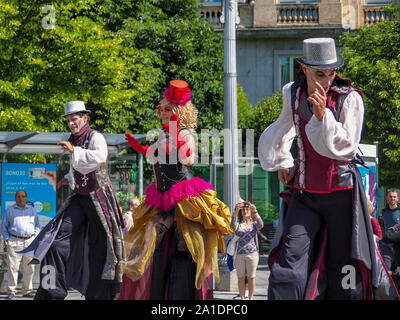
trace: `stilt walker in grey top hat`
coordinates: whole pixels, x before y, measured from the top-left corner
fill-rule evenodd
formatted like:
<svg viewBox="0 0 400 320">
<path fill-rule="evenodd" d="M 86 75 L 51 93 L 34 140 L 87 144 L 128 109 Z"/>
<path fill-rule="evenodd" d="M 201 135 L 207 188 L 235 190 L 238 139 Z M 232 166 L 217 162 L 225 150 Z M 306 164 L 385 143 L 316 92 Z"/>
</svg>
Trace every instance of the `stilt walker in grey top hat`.
<svg viewBox="0 0 400 320">
<path fill-rule="evenodd" d="M 61 141 L 57 144 L 71 154 L 70 172 L 57 184 L 59 188 L 62 184 L 69 183 L 73 190 L 57 213 L 55 218 L 47 224 L 29 247 L 21 252 L 32 257 L 34 263 L 40 263 L 40 284 L 34 300 L 52 299 L 64 299 L 67 295 L 69 289 L 74 289 L 80 292 L 89 300 L 113 300 L 119 292 L 122 281 L 122 264 L 125 258 L 122 230 L 124 226 L 121 212 L 108 174 L 107 155 L 107 146 L 104 136 L 98 132 L 90 128 L 89 121 L 90 110 L 86 110 L 85 104 L 81 101 L 73 101 L 66 104 L 64 117 L 72 134 L 68 141 Z"/>
<path fill-rule="evenodd" d="M 280 117 L 263 132 L 258 145 L 258 154 L 263 168 L 268 171 L 278 171 L 278 178 L 287 188 L 280 194 L 284 200 L 277 231 L 269 257 L 270 273 L 268 295 L 270 300 L 287 299 L 293 300 L 314 299 L 398 299 L 398 293 L 375 247 L 365 191 L 356 165 L 359 160 L 357 153 L 363 124 L 364 104 L 361 92 L 352 87 L 351 81 L 338 76 L 337 71 L 343 64 L 342 58 L 336 55 L 335 41 L 330 38 L 312 38 L 303 41 L 303 56 L 299 61 L 301 69 L 295 81 L 283 86 L 283 107 Z M 291 145 L 297 136 L 298 156 L 295 162 L 290 152 Z"/>
</svg>

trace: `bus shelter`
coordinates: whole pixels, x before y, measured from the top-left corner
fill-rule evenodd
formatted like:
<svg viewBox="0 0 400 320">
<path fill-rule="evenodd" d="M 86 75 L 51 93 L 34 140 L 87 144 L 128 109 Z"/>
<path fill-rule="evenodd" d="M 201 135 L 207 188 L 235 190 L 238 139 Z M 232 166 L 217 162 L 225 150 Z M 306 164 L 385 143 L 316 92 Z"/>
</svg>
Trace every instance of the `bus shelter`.
<svg viewBox="0 0 400 320">
<path fill-rule="evenodd" d="M 0 157 L 3 167 L 8 163 L 8 159 L 11 154 L 42 154 L 53 155 L 51 162 L 46 165 L 53 163 L 54 167 L 57 172 L 57 181 L 68 171 L 69 165 L 68 152 L 56 144 L 60 141 L 66 141 L 70 138 L 70 133 L 60 132 L 3 132 L 0 132 Z M 132 162 L 134 159 L 134 154 L 124 154 L 126 149 L 131 147 L 125 139 L 125 134 L 110 134 L 106 133 L 104 134 L 108 147 L 108 160 L 114 163 L 118 162 L 119 167 L 132 167 Z M 141 197 L 143 193 L 143 162 L 140 154 L 136 170 L 138 171 L 137 178 L 137 191 Z M 40 167 L 35 169 L 32 162 L 26 170 L 30 170 L 27 175 L 33 178 L 39 178 L 41 168 L 45 165 L 41 163 L 35 163 Z M 15 170 L 9 172 L 14 175 L 12 178 L 16 179 L 21 177 L 15 175 L 23 172 L 18 170 L 19 166 L 21 169 L 28 164 L 22 163 L 14 163 L 12 168 Z M 57 202 L 61 204 L 69 190 L 61 190 L 61 192 L 57 192 Z M 146 135 L 138 134 L 134 137 L 139 141 L 145 140 Z M 8 178 L 7 176 L 1 176 L 2 186 L 4 186 L 4 180 Z M 112 185 L 118 186 L 118 182 L 115 178 Z M 6 208 L 2 208 L 2 213 L 5 209 Z"/>
</svg>

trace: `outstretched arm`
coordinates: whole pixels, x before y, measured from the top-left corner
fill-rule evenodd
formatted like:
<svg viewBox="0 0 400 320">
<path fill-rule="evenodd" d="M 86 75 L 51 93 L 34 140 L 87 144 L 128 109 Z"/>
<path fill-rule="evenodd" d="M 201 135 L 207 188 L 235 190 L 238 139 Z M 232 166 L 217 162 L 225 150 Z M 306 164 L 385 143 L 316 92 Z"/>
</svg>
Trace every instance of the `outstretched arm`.
<svg viewBox="0 0 400 320">
<path fill-rule="evenodd" d="M 144 146 L 139 143 L 134 137 L 134 136 L 128 133 L 125 133 L 126 139 L 134 150 L 137 151 L 137 152 L 149 157 L 153 157 L 155 155 L 150 152 L 150 150 L 151 150 L 149 146 Z"/>
</svg>

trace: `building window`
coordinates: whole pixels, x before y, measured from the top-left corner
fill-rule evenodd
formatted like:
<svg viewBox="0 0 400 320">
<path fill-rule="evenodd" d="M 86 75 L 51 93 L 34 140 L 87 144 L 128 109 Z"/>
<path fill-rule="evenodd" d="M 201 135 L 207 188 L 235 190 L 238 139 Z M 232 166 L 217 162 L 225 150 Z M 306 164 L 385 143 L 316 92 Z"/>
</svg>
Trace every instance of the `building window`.
<svg viewBox="0 0 400 320">
<path fill-rule="evenodd" d="M 283 87 L 283 85 L 289 82 L 292 77 L 291 78 L 292 73 L 290 72 L 291 66 L 292 66 L 290 57 L 281 57 L 280 60 L 280 68 L 281 70 L 280 75 L 281 77 L 280 86 Z"/>
<path fill-rule="evenodd" d="M 282 87 L 288 83 L 295 80 L 295 78 L 300 69 L 300 65 L 295 58 L 300 58 L 302 55 L 302 50 L 274 50 L 274 77 L 273 81 L 274 85 L 274 91 L 281 91 Z"/>
<path fill-rule="evenodd" d="M 211 6 L 221 5 L 222 4 L 221 0 L 200 0 L 200 4 L 201 3 L 206 6 L 208 5 Z M 247 0 L 239 0 L 236 2 L 241 3 L 246 3 L 249 1 Z"/>
<path fill-rule="evenodd" d="M 300 69 L 300 64 L 299 64 L 296 59 L 300 56 L 282 56 L 284 57 L 280 57 L 280 83 L 281 87 L 282 87 L 289 82 L 294 81 L 295 78 L 297 74 Z"/>
<path fill-rule="evenodd" d="M 393 3 L 393 1 L 391 0 L 366 0 L 365 3 L 369 5 L 387 5 Z"/>
<path fill-rule="evenodd" d="M 279 3 L 280 4 L 313 4 L 318 3 L 318 0 L 280 0 Z"/>
<path fill-rule="evenodd" d="M 221 4 L 221 0 L 200 0 L 200 3 L 203 3 L 203 5 L 219 5 Z"/>
</svg>

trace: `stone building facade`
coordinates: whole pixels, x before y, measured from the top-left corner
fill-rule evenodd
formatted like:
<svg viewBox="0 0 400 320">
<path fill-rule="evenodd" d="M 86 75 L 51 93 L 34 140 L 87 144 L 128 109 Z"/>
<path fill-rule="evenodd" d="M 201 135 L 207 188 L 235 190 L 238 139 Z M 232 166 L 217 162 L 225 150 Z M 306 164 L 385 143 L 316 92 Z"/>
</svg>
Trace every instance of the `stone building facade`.
<svg viewBox="0 0 400 320">
<path fill-rule="evenodd" d="M 280 91 L 283 85 L 293 79 L 299 67 L 295 59 L 302 54 L 302 40 L 311 37 L 333 37 L 336 41 L 343 32 L 350 32 L 362 26 L 376 23 L 390 19 L 383 8 L 390 3 L 400 4 L 400 0 L 238 0 L 238 9 L 240 21 L 237 27 L 237 63 L 238 81 L 243 87 L 249 101 L 253 106 L 265 97 L 276 91 Z M 203 6 L 199 13 L 212 24 L 217 32 L 223 32 L 223 26 L 221 22 L 222 8 L 221 1 L 215 0 L 202 0 Z M 400 17 L 400 11 L 397 16 Z"/>
</svg>

